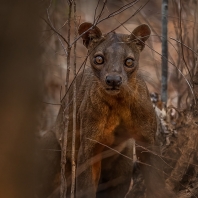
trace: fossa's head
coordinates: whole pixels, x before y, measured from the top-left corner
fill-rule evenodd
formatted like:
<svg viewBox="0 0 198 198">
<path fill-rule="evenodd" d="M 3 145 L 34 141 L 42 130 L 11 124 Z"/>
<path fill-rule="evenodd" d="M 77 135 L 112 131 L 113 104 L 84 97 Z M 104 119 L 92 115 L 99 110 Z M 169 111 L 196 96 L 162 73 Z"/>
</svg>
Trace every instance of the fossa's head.
<svg viewBox="0 0 198 198">
<path fill-rule="evenodd" d="M 118 34 L 113 32 L 103 35 L 102 34 L 99 28 L 90 23 L 86 22 L 80 25 L 78 31 L 80 36 L 82 34 L 83 43 L 89 51 L 90 57 L 90 63 L 95 74 L 102 84 L 107 93 L 114 95 L 120 92 L 121 89 L 127 86 L 129 81 L 136 77 L 137 69 L 138 71 L 139 56 L 140 52 L 144 49 L 145 45 L 145 41 L 149 38 L 151 31 L 148 25 L 143 24 L 134 29 L 130 35 L 122 34 Z"/>
</svg>

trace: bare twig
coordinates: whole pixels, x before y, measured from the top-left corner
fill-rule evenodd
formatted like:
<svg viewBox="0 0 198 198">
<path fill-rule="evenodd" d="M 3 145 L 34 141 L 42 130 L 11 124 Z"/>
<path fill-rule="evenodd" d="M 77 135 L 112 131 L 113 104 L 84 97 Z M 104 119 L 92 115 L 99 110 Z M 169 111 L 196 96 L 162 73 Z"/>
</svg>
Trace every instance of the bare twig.
<svg viewBox="0 0 198 198">
<path fill-rule="evenodd" d="M 179 68 L 170 61 L 168 60 L 167 59 L 168 63 L 169 63 L 175 67 L 176 67 L 179 72 L 183 77 L 187 83 L 190 89 L 193 96 L 193 98 L 196 105 L 196 97 L 193 89 L 192 88 L 192 87 L 189 81 L 188 80 Z M 149 47 L 151 49 L 156 53 L 161 56 L 162 56 L 160 53 L 153 49 L 148 45 L 145 43 L 145 45 Z M 163 58 L 165 58 L 164 56 Z"/>
<path fill-rule="evenodd" d="M 100 1 L 101 0 L 98 0 L 97 5 L 95 9 L 94 15 L 94 19 L 93 23 L 94 23 L 96 19 L 96 15 L 97 11 Z"/>
<path fill-rule="evenodd" d="M 56 34 L 58 39 L 61 44 L 62 47 L 64 51 L 66 56 L 67 56 L 67 51 L 61 39 L 60 40 L 60 36 L 62 38 L 64 38 L 60 33 L 57 32 L 59 31 L 55 31 Z M 49 7 L 47 10 L 47 14 L 49 22 L 50 22 L 51 28 L 53 28 L 53 30 L 56 30 L 53 25 L 53 24 L 50 18 L 49 11 Z M 65 38 L 65 43 L 66 42 L 68 44 L 66 40 Z"/>
<path fill-rule="evenodd" d="M 69 106 L 67 109 L 66 107 L 68 103 L 69 99 L 69 98 L 68 94 L 66 97 L 65 104 L 65 108 L 63 112 L 63 120 L 65 120 L 64 123 L 64 130 L 62 136 L 62 143 L 61 162 L 61 189 L 60 187 L 61 198 L 66 198 L 67 184 L 67 182 L 65 176 L 66 157 L 67 141 L 67 137 L 69 122 Z M 67 40 L 68 44 L 67 51 L 67 64 L 66 79 L 65 88 L 65 92 L 67 92 L 69 84 L 70 65 L 70 59 L 71 49 L 70 45 L 71 23 L 72 2 L 70 0 L 69 4 L 68 19 L 68 36 Z"/>
<path fill-rule="evenodd" d="M 41 17 L 46 23 L 47 24 L 48 24 L 53 31 L 61 37 L 64 41 L 65 43 L 66 41 L 67 45 L 69 45 L 68 41 L 53 27 L 47 20 Z"/>
<path fill-rule="evenodd" d="M 85 138 L 91 141 L 93 141 L 99 143 L 101 145 L 106 147 L 107 148 L 108 148 L 113 151 L 126 158 L 130 160 L 131 160 L 133 159 L 127 156 L 112 148 L 102 143 L 90 138 Z"/>
<path fill-rule="evenodd" d="M 61 100 L 62 102 L 66 96 L 71 88 L 78 75 L 83 67 L 85 67 L 86 63 L 90 53 L 86 56 L 86 58 L 85 59 L 78 70 L 71 83 L 67 90 L 67 91 Z"/>
<path fill-rule="evenodd" d="M 72 170 L 71 187 L 71 198 L 74 198 L 75 192 L 75 187 L 76 169 L 76 158 L 75 153 L 76 153 L 75 149 L 76 135 L 76 80 L 74 80 L 73 87 L 73 125 L 72 142 L 72 151 L 71 155 L 72 157 L 71 161 L 72 165 Z M 74 39 L 76 39 L 77 35 L 77 27 L 76 10 L 76 2 L 75 0 L 73 1 L 74 5 L 74 17 L 75 33 L 74 32 L 75 36 Z M 74 77 L 76 74 L 76 42 L 74 45 L 74 64 L 73 69 Z"/>
<path fill-rule="evenodd" d="M 127 27 L 123 24 L 121 24 L 121 23 L 115 16 L 113 17 L 116 21 L 117 22 L 122 25 L 124 29 L 130 33 L 132 32 L 128 30 L 130 29 L 126 28 Z M 110 12 L 107 6 L 106 5 L 106 10 L 107 10 L 109 14 Z"/>
<path fill-rule="evenodd" d="M 107 2 L 107 0 L 104 0 L 102 8 L 99 14 L 96 18 L 97 19 L 93 18 L 95 19 L 94 24 L 98 23 L 99 20 L 102 15 Z"/>
<path fill-rule="evenodd" d="M 44 42 L 56 33 L 56 32 L 53 31 L 53 33 L 42 41 L 40 44 L 44 43 Z M 66 20 L 62 26 L 57 30 L 59 33 L 59 29 L 60 30 L 67 24 L 68 20 Z M 42 17 L 40 18 L 45 21 Z M 51 27 L 50 31 L 53 30 Z M 49 26 L 51 24 L 46 24 Z"/>
<path fill-rule="evenodd" d="M 124 25 L 122 24 L 124 24 L 137 14 L 139 12 L 147 5 L 150 0 L 147 0 L 144 4 L 137 9 L 134 14 L 132 14 L 129 18 L 124 21 L 125 22 L 120 23 L 120 25 L 115 28 L 108 33 L 108 34 L 114 31 L 120 27 Z M 132 6 L 131 4 L 130 8 Z"/>
<path fill-rule="evenodd" d="M 134 0 L 134 1 L 127 4 L 123 6 L 117 10 L 113 12 L 103 19 L 102 19 L 97 23 L 99 23 L 105 20 L 115 16 L 119 14 L 128 9 L 136 4 L 139 0 Z"/>
<path fill-rule="evenodd" d="M 191 48 L 178 40 L 174 38 L 171 37 L 169 38 L 179 43 L 187 48 L 191 51 L 197 56 L 198 56 L 198 53 L 197 53 Z"/>
<path fill-rule="evenodd" d="M 85 34 L 92 29 L 92 28 L 100 23 L 105 20 L 110 18 L 114 16 L 121 13 L 127 9 L 128 9 L 138 2 L 140 0 L 136 0 L 134 1 L 129 3 L 125 5 L 113 13 L 115 14 L 110 13 L 112 14 L 110 15 L 109 15 L 103 19 L 102 19 L 96 23 L 92 24 L 94 25 L 92 26 L 76 38 L 71 44 L 72 45 L 78 40 Z M 130 17 L 127 21 L 136 14 L 136 12 L 134 15 Z M 149 0 L 146 2 L 145 6 L 147 3 L 149 3 L 147 2 L 151 0 Z M 116 30 L 118 28 L 117 26 Z M 124 8 L 126 9 L 121 9 Z M 116 12 L 116 14 L 114 13 Z"/>
<path fill-rule="evenodd" d="M 180 10 L 179 15 L 180 13 L 179 20 L 180 34 L 181 47 L 182 57 L 185 65 L 188 71 L 191 81 L 192 82 L 193 82 L 191 73 L 189 68 L 186 62 L 184 55 L 183 47 L 182 42 L 183 44 L 182 31 L 182 23 L 181 18 L 182 12 L 181 14 L 182 10 L 182 5 L 181 0 L 180 1 Z"/>
</svg>

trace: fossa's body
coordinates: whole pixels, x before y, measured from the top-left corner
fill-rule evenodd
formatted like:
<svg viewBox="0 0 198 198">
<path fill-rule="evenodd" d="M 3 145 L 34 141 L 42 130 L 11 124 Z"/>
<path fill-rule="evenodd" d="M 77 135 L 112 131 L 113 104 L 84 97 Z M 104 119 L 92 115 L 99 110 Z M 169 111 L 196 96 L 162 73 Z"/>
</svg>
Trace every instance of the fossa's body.
<svg viewBox="0 0 198 198">
<path fill-rule="evenodd" d="M 146 85 L 139 71 L 139 56 L 150 34 L 150 28 L 146 25 L 142 25 L 138 27 L 129 35 L 117 34 L 113 32 L 103 36 L 98 27 L 89 28 L 93 25 L 89 23 L 82 23 L 79 28 L 79 34 L 82 34 L 83 43 L 88 48 L 91 67 L 85 70 L 82 74 L 77 77 L 77 123 L 76 146 L 77 177 L 76 180 L 76 191 L 75 196 L 78 198 L 110 197 L 115 198 L 121 198 L 125 197 L 130 185 L 132 174 L 132 164 L 133 150 L 132 139 L 133 137 L 140 146 L 137 150 L 138 159 L 144 164 L 139 164 L 145 180 L 146 192 L 147 197 L 157 198 L 174 197 L 170 192 L 165 190 L 165 185 L 161 172 L 151 167 L 154 166 L 160 168 L 158 165 L 158 158 L 150 152 L 142 152 L 147 145 L 150 150 L 154 151 L 156 127 L 156 117 Z M 69 106 L 70 111 L 69 120 L 69 127 L 68 134 L 66 176 L 68 184 L 67 196 L 70 197 L 71 162 L 72 122 L 72 101 Z M 64 100 L 56 122 L 55 132 L 57 140 L 60 139 L 64 129 L 63 116 L 63 111 L 65 107 L 65 102 Z M 69 97 L 71 102 L 73 90 L 71 88 Z M 110 148 L 120 151 L 121 155 L 117 153 Z"/>
</svg>

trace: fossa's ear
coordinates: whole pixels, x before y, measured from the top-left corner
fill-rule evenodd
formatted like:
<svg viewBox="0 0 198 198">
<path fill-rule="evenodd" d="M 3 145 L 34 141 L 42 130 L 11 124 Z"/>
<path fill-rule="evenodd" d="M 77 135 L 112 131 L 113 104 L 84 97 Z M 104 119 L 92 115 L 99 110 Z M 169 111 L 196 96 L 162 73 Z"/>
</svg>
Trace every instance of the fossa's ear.
<svg viewBox="0 0 198 198">
<path fill-rule="evenodd" d="M 135 28 L 131 34 L 129 39 L 131 40 L 129 41 L 135 42 L 135 43 L 138 47 L 140 50 L 141 51 L 143 50 L 145 46 L 145 42 L 149 37 L 151 33 L 151 30 L 149 26 L 145 24 L 143 24 Z"/>
<path fill-rule="evenodd" d="M 84 34 L 82 35 L 83 43 L 88 49 L 88 47 L 91 41 L 101 38 L 102 34 L 100 30 L 97 26 L 93 26 L 93 24 L 88 22 L 85 22 L 83 23 L 79 26 L 78 31 L 79 35 Z M 87 33 L 84 33 L 85 32 Z"/>
</svg>

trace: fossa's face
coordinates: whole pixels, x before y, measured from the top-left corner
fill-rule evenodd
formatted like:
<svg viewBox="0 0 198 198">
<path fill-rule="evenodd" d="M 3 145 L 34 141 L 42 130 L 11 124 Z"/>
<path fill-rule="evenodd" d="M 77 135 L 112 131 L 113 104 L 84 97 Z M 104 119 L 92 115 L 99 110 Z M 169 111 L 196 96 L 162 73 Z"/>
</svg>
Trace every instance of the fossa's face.
<svg viewBox="0 0 198 198">
<path fill-rule="evenodd" d="M 87 31 L 93 24 L 87 23 L 83 23 L 79 28 L 79 35 L 86 31 L 86 33 L 82 36 L 84 45 L 88 48 L 90 55 L 90 63 L 95 75 L 100 81 L 103 87 L 107 93 L 113 95 L 118 94 L 121 90 L 126 89 L 129 83 L 136 75 L 138 69 L 139 57 L 140 52 L 144 49 L 144 41 L 147 40 L 150 34 L 150 29 L 147 25 L 143 25 L 139 26 L 133 31 L 131 35 L 118 34 L 114 32 L 104 35 L 103 36 L 98 27 L 94 27 L 89 31 Z"/>
<path fill-rule="evenodd" d="M 127 44 L 127 35 L 122 35 L 114 33 L 110 33 L 105 37 L 103 41 L 91 49 L 90 50 L 90 63 L 95 74 L 102 84 L 107 93 L 112 94 L 116 94 L 118 93 L 127 86 L 129 80 L 134 77 L 138 68 L 139 55 L 139 51 L 134 43 L 128 42 Z"/>
</svg>

